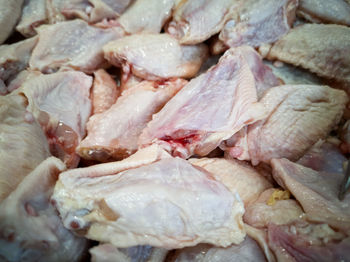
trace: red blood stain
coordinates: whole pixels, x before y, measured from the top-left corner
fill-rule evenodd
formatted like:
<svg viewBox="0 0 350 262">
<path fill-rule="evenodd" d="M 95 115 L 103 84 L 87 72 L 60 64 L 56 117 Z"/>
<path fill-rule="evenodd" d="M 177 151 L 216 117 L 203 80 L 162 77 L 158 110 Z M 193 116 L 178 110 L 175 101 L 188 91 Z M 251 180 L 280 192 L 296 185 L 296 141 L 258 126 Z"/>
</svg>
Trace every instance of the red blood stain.
<svg viewBox="0 0 350 262">
<path fill-rule="evenodd" d="M 173 138 L 170 136 L 165 136 L 160 139 L 171 144 L 178 144 L 184 147 L 189 144 L 190 144 L 199 139 L 199 135 L 197 134 L 190 134 L 190 135 L 178 138 Z"/>
</svg>

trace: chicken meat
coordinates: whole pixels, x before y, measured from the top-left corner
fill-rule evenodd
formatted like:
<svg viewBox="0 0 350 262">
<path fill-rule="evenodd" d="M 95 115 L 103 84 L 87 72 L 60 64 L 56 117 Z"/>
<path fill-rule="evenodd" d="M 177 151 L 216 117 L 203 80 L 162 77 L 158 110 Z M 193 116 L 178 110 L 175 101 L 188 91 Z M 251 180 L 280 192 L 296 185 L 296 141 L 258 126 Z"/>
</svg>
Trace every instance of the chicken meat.
<svg viewBox="0 0 350 262">
<path fill-rule="evenodd" d="M 48 22 L 48 19 L 46 10 L 47 3 L 46 5 L 47 0 L 24 0 L 24 2 L 21 17 L 17 26 L 16 25 L 16 30 L 26 37 L 30 37 L 36 35 L 36 28 L 39 26 Z"/>
<path fill-rule="evenodd" d="M 226 144 L 226 151 L 230 155 L 241 160 L 251 160 L 254 166 L 261 162 L 269 163 L 272 158 L 287 158 L 293 161 L 297 160 L 314 144 L 320 139 L 324 139 L 327 135 L 340 121 L 348 99 L 344 91 L 331 88 L 326 86 L 308 85 L 284 85 L 271 88 L 265 93 L 260 102 L 264 105 L 269 114 L 267 118 L 248 126 L 247 131 L 239 138 L 229 142 L 233 145 Z"/>
<path fill-rule="evenodd" d="M 291 64 L 305 68 L 318 75 L 325 78 L 334 80 L 349 93 L 350 91 L 350 57 L 349 53 L 350 47 L 350 28 L 342 25 L 306 24 L 293 28 L 290 32 L 275 43 L 270 47 L 264 47 L 261 51 L 269 60 L 279 60 Z"/>
<path fill-rule="evenodd" d="M 80 261 L 87 247 L 87 240 L 74 235 L 63 226 L 62 222 L 50 200 L 58 174 L 66 169 L 65 165 L 57 158 L 51 157 L 45 160 L 35 169 L 31 173 L 27 175 L 14 191 L 0 204 L 0 261 L 7 261 L 16 262 L 29 261 L 48 262 L 65 261 Z"/>
<path fill-rule="evenodd" d="M 71 68 L 90 73 L 107 64 L 103 57 L 102 46 L 108 42 L 120 38 L 124 34 L 120 28 L 102 29 L 92 26 L 81 20 L 75 20 L 71 21 L 61 22 L 54 25 L 44 25 L 38 28 L 39 41 L 32 53 L 29 63 L 31 68 L 39 70 L 45 73 L 51 73 L 56 71 L 63 67 Z"/>
<path fill-rule="evenodd" d="M 118 21 L 127 33 L 132 34 L 143 32 L 152 33 L 160 33 L 162 28 L 166 21 L 170 18 L 175 1 L 176 0 L 137 0 L 130 7 L 118 20 Z"/>
<path fill-rule="evenodd" d="M 4 95 L 10 92 L 8 86 L 10 83 L 20 72 L 28 67 L 29 60 L 31 56 L 32 51 L 36 44 L 38 40 L 36 37 L 33 37 L 13 44 L 7 45 L 0 45 L 0 82 L 3 82 L 5 88 L 0 88 L 0 95 Z"/>
<path fill-rule="evenodd" d="M 181 79 L 165 82 L 162 84 L 157 84 L 156 82 L 144 81 L 123 92 L 116 102 L 107 110 L 99 114 L 92 115 L 87 124 L 87 129 L 88 135 L 80 144 L 77 150 L 80 156 L 86 159 L 101 161 L 106 161 L 116 159 L 122 159 L 136 152 L 138 148 L 138 140 L 141 133 L 151 119 L 153 114 L 158 112 L 164 105 L 171 98 L 185 85 L 186 81 Z"/>
<path fill-rule="evenodd" d="M 307 20 L 316 23 L 320 23 L 341 24 L 350 26 L 350 4 L 343 0 L 333 0 L 329 1 L 315 0 L 300 0 L 300 3 L 298 7 L 297 14 Z"/>
<path fill-rule="evenodd" d="M 223 28 L 224 24 L 229 18 L 231 13 L 233 12 L 241 6 L 243 1 L 239 0 L 186 0 L 182 1 L 177 1 L 172 19 L 166 28 L 167 32 L 177 38 L 183 44 L 194 44 L 201 43 L 217 33 Z"/>
<path fill-rule="evenodd" d="M 49 147 L 45 135 L 31 113 L 27 111 L 25 107 L 26 101 L 22 96 L 9 96 L 5 97 L 0 97 L 0 202 L 12 192 L 22 180 L 44 160 L 50 156 Z"/>
<path fill-rule="evenodd" d="M 109 43 L 103 47 L 105 58 L 112 64 L 118 67 L 122 66 L 125 73 L 133 73 L 135 76 L 149 80 L 160 80 L 175 77 L 189 78 L 195 76 L 204 61 L 207 57 L 208 48 L 205 44 L 195 45 L 189 45 L 185 46 L 180 44 L 176 39 L 167 34 L 156 34 L 144 33 L 142 34 L 136 34 L 124 37 L 118 40 Z"/>
<path fill-rule="evenodd" d="M 110 244 L 101 244 L 98 246 L 96 246 L 89 250 L 92 257 L 91 260 L 93 262 L 114 262 L 118 261 L 127 262 L 163 262 L 169 250 L 161 248 L 156 248 L 149 246 L 138 246 L 126 248 L 118 248 Z"/>
<path fill-rule="evenodd" d="M 193 158 L 188 160 L 192 165 L 198 166 L 204 169 L 213 175 L 216 180 L 221 182 L 229 189 L 233 192 L 237 192 L 245 205 L 246 206 L 255 201 L 263 191 L 271 187 L 272 187 L 271 183 L 248 164 L 243 161 L 225 159 L 223 158 Z"/>
<path fill-rule="evenodd" d="M 4 43 L 6 39 L 10 36 L 14 29 L 21 15 L 22 6 L 24 1 L 25 0 L 10 0 L 12 1 L 5 0 L 1 0 L 0 3 L 0 29 L 1 27 L 0 34 L 0 44 Z"/>
<path fill-rule="evenodd" d="M 129 158 L 121 161 L 68 171 L 61 174 L 55 188 L 53 196 L 65 226 L 69 229 L 81 232 L 88 238 L 109 243 L 122 248 L 140 245 L 149 245 L 169 249 L 195 245 L 199 243 L 209 243 L 225 247 L 234 243 L 239 245 L 244 239 L 245 233 L 242 221 L 244 207 L 237 193 L 233 193 L 213 178 L 211 174 L 195 167 L 185 160 L 180 158 L 174 158 L 154 146 L 139 151 Z M 149 161 L 149 164 L 141 164 L 138 160 Z"/>
<path fill-rule="evenodd" d="M 47 137 L 52 154 L 63 160 L 70 168 L 78 165 L 79 159 L 74 150 L 86 133 L 85 128 L 86 123 L 90 115 L 91 107 L 91 102 L 89 98 L 92 81 L 91 77 L 81 72 L 71 71 L 59 72 L 53 74 L 36 76 L 23 83 L 16 93 L 24 95 L 28 101 L 27 109 L 41 125 Z"/>
<path fill-rule="evenodd" d="M 254 76 L 243 54 L 244 49 L 238 48 L 228 50 L 215 66 L 210 68 L 207 72 L 193 79 L 167 103 L 161 111 L 153 116 L 152 120 L 143 131 L 139 141 L 140 145 L 147 145 L 153 143 L 159 144 L 174 155 L 187 158 L 195 154 L 204 156 L 212 151 L 224 140 L 228 139 L 246 125 L 258 121 L 266 116 L 264 106 L 257 102 L 257 97 Z"/>
<path fill-rule="evenodd" d="M 255 47 L 259 46 L 265 43 L 272 43 L 279 39 L 289 31 L 294 21 L 296 9 L 298 4 L 298 0 L 249 0 L 245 2 L 236 15 L 229 19 L 223 28 L 220 33 L 219 38 L 224 44 L 230 47 L 234 47 L 244 45 L 249 45 Z"/>
<path fill-rule="evenodd" d="M 333 173 L 319 172 L 292 162 L 286 159 L 275 159 L 271 161 L 273 171 L 273 175 L 276 181 L 284 188 L 290 191 L 301 205 L 307 216 L 307 219 L 319 223 L 325 223 L 348 234 L 350 230 L 350 212 L 348 208 L 350 200 L 350 195 L 347 195 L 345 199 L 341 202 L 338 198 L 338 190 L 343 178 L 343 173 Z"/>
</svg>

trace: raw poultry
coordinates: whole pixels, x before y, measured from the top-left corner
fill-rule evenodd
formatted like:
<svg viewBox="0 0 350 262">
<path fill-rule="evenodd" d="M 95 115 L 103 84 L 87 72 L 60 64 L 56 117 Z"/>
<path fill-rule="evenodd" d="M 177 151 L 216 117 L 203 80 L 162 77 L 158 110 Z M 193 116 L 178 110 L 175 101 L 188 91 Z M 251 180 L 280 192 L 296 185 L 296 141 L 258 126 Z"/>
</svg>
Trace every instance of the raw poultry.
<svg viewBox="0 0 350 262">
<path fill-rule="evenodd" d="M 0 1 L 0 261 L 12 262 L 29 261 L 55 262 L 62 261 L 124 262 L 239 261 L 350 261 L 350 218 L 349 205 L 350 169 L 348 161 L 350 152 L 350 6 L 349 0 L 161 0 L 24 0 Z"/>
</svg>

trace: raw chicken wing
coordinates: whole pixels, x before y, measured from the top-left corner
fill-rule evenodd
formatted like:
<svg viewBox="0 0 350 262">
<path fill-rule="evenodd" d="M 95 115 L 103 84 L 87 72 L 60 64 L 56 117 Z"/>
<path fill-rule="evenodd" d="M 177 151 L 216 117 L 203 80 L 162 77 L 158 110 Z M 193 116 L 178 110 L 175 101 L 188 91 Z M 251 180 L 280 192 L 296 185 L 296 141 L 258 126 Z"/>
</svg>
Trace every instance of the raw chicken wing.
<svg viewBox="0 0 350 262">
<path fill-rule="evenodd" d="M 106 58 L 110 63 L 116 66 L 123 66 L 124 73 L 132 73 L 136 76 L 150 80 L 158 80 L 176 77 L 189 78 L 195 76 L 207 56 L 208 48 L 204 44 L 189 46 L 183 46 L 174 38 L 167 34 L 148 34 L 144 33 L 127 36 L 115 41 L 111 42 L 104 46 L 103 50 Z"/>
<path fill-rule="evenodd" d="M 226 247 L 234 243 L 239 245 L 244 239 L 245 233 L 242 223 L 242 217 L 244 210 L 243 204 L 240 200 L 238 194 L 234 194 L 220 183 L 213 179 L 210 174 L 193 166 L 185 160 L 171 157 L 154 146 L 139 151 L 129 158 L 121 161 L 68 171 L 61 174 L 55 188 L 54 198 L 65 226 L 72 230 L 84 231 L 85 237 L 104 242 L 109 242 L 117 247 L 129 247 L 137 245 L 148 245 L 170 249 L 196 245 L 201 242 Z M 142 165 L 138 159 L 151 162 Z"/>
<path fill-rule="evenodd" d="M 49 148 L 45 135 L 31 113 L 25 110 L 26 100 L 21 96 L 12 96 L 0 97 L 0 182 L 0 202 L 12 192 L 22 180 L 27 175 L 38 165 L 50 155 Z"/>
<path fill-rule="evenodd" d="M 177 38 L 183 44 L 194 44 L 201 43 L 220 31 L 229 17 L 231 12 L 236 11 L 242 4 L 242 0 L 185 0 L 181 1 L 177 1 L 172 20 L 169 24 L 166 29 L 167 32 Z"/>
<path fill-rule="evenodd" d="M 25 261 L 50 262 L 65 261 L 79 261 L 87 247 L 87 240 L 74 235 L 63 226 L 62 222 L 50 200 L 58 174 L 66 169 L 65 165 L 57 158 L 51 157 L 44 161 L 24 179 L 20 185 L 0 204 L 0 261 L 20 262 Z"/>
<path fill-rule="evenodd" d="M 101 113 L 107 110 L 115 103 L 120 92 L 114 79 L 103 69 L 98 69 L 94 74 L 94 80 L 91 94 L 92 106 L 92 113 L 94 114 Z"/>
<path fill-rule="evenodd" d="M 166 21 L 170 18 L 175 0 L 137 0 L 118 20 L 118 21 L 127 33 L 132 34 L 143 32 L 154 33 L 160 33 L 163 26 Z"/>
<path fill-rule="evenodd" d="M 77 150 L 80 156 L 86 159 L 91 159 L 101 161 L 105 161 L 113 159 L 122 159 L 136 152 L 138 148 L 138 138 L 148 122 L 151 121 L 153 114 L 158 112 L 170 98 L 171 98 L 185 85 L 186 81 L 181 79 L 165 82 L 159 85 L 156 82 L 144 81 L 123 92 L 122 96 L 118 99 L 116 103 L 107 110 L 100 114 L 93 115 L 87 124 L 88 135 L 80 144 Z"/>
<path fill-rule="evenodd" d="M 81 20 L 74 20 L 72 21 L 62 22 L 52 25 L 44 25 L 38 28 L 39 35 L 39 39 L 38 43 L 34 49 L 29 63 L 32 69 L 37 69 L 45 73 L 51 73 L 63 67 L 73 68 L 85 72 L 92 72 L 106 64 L 106 62 L 103 57 L 102 46 L 108 42 L 119 38 L 123 36 L 120 28 L 106 29 L 100 29 L 89 25 L 85 22 Z"/>
<path fill-rule="evenodd" d="M 220 34 L 219 39 L 224 42 L 227 46 L 232 47 L 244 45 L 248 45 L 256 47 L 261 45 L 264 43 L 270 43 L 274 42 L 288 32 L 291 26 L 294 21 L 296 8 L 299 0 L 247 0 L 239 10 L 238 15 L 229 20 L 225 25 Z"/>
<path fill-rule="evenodd" d="M 279 60 L 293 65 L 300 66 L 313 72 L 322 77 L 338 81 L 349 94 L 350 92 L 350 28 L 345 26 L 337 25 L 311 24 L 305 24 L 294 28 L 286 35 L 278 41 L 272 45 L 270 49 L 261 51 L 268 59 L 275 60 Z"/>
<path fill-rule="evenodd" d="M 52 154 L 62 159 L 70 167 L 77 166 L 79 159 L 75 153 L 75 149 L 85 134 L 85 126 L 91 111 L 91 102 L 89 98 L 89 91 L 92 84 L 92 78 L 81 72 L 73 71 L 68 71 L 34 77 L 23 83 L 20 89 L 15 91 L 24 95 L 28 100 L 28 105 L 27 110 L 31 112 L 41 125 L 48 139 Z"/>
<path fill-rule="evenodd" d="M 220 60 L 217 65 L 211 68 L 205 73 L 193 79 L 167 103 L 161 111 L 153 116 L 153 118 L 141 135 L 139 143 L 143 145 L 154 143 L 160 144 L 168 151 L 175 155 L 187 158 L 194 154 L 202 155 L 206 155 L 216 148 L 222 141 L 229 138 L 243 127 L 265 117 L 265 110 L 262 104 L 257 103 L 257 97 L 254 76 L 244 56 L 244 49 L 238 48 L 228 50 Z"/>
<path fill-rule="evenodd" d="M 299 159 L 310 147 L 320 139 L 324 139 L 333 128 L 334 128 L 341 118 L 348 99 L 344 91 L 331 88 L 326 86 L 308 85 L 286 85 L 284 86 L 278 86 L 267 90 L 261 100 L 268 111 L 268 117 L 249 126 L 247 136 L 243 136 L 236 141 L 235 145 L 231 148 L 227 148 L 228 154 L 241 160 L 251 160 L 254 166 L 261 161 L 268 163 L 273 158 L 287 158 L 294 161 Z"/>
<path fill-rule="evenodd" d="M 321 223 L 325 223 L 335 228 L 339 229 L 348 234 L 350 231 L 350 212 L 349 208 L 350 198 L 348 194 L 342 202 L 337 199 L 340 184 L 343 178 L 343 173 L 332 173 L 318 172 L 314 170 L 297 164 L 285 159 L 275 159 L 271 161 L 273 169 L 273 175 L 275 179 L 281 186 L 290 191 L 302 206 L 309 220 Z"/>
<path fill-rule="evenodd" d="M 0 34 L 0 44 L 2 44 L 10 35 L 15 27 L 17 22 L 21 15 L 22 5 L 24 1 L 25 0 L 0 0 L 0 29 L 1 27 Z"/>
<path fill-rule="evenodd" d="M 188 160 L 192 164 L 203 168 L 214 176 L 214 178 L 222 183 L 233 192 L 237 192 L 245 205 L 246 206 L 255 201 L 262 192 L 268 188 L 273 186 L 261 175 L 253 168 L 248 164 L 242 161 L 225 159 L 223 158 L 202 158 L 198 159 L 194 158 Z"/>
<path fill-rule="evenodd" d="M 297 12 L 298 15 L 312 22 L 320 23 L 341 24 L 345 25 L 350 26 L 350 4 L 343 0 L 330 0 L 326 1 L 320 0 L 300 0 L 300 3 Z"/>
<path fill-rule="evenodd" d="M 0 45 L 0 82 L 3 82 L 5 88 L 3 89 L 0 88 L 0 95 L 5 95 L 10 91 L 8 87 L 9 83 L 23 70 L 28 67 L 28 63 L 31 55 L 31 53 L 36 44 L 38 40 L 36 37 L 18 42 L 14 44 L 8 45 Z"/>
</svg>

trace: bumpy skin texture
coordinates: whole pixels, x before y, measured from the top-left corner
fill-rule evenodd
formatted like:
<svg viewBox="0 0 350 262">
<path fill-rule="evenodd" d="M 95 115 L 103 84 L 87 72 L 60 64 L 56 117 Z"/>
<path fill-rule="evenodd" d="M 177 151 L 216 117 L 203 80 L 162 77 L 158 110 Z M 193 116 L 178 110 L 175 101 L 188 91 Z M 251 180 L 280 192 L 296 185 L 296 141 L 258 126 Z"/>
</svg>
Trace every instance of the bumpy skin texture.
<svg viewBox="0 0 350 262">
<path fill-rule="evenodd" d="M 92 115 L 87 124 L 87 129 L 88 135 L 80 144 L 77 150 L 80 156 L 86 159 L 101 161 L 106 161 L 112 159 L 122 159 L 136 152 L 138 148 L 138 139 L 142 131 L 151 120 L 153 114 L 158 112 L 164 105 L 171 98 L 185 85 L 187 81 L 180 79 L 165 82 L 159 85 L 156 82 L 144 81 L 123 92 L 116 102 L 107 110 L 99 114 Z M 124 112 L 128 112 L 127 116 Z"/>
<path fill-rule="evenodd" d="M 12 33 L 21 14 L 22 6 L 24 0 L 10 0 L 12 1 L 5 0 L 1 0 L 0 3 L 0 29 L 1 27 L 0 34 L 0 44 L 2 44 L 9 36 Z"/>
<path fill-rule="evenodd" d="M 347 234 L 350 232 L 350 212 L 348 208 L 350 201 L 350 195 L 346 195 L 345 199 L 341 202 L 338 198 L 338 191 L 343 178 L 343 173 L 332 173 L 318 172 L 314 170 L 297 164 L 285 159 L 275 159 L 271 161 L 273 172 L 273 176 L 277 183 L 284 188 L 289 190 L 298 201 L 303 208 L 309 221 L 314 221 L 318 223 L 325 223 Z"/>
<path fill-rule="evenodd" d="M 345 26 L 337 25 L 311 24 L 305 24 L 294 28 L 286 35 L 274 44 L 267 54 L 266 58 L 273 60 L 278 60 L 308 69 L 322 77 L 335 80 L 344 86 L 344 89 L 350 92 L 350 57 L 349 53 L 350 47 L 350 28 Z"/>
<path fill-rule="evenodd" d="M 182 45 L 174 38 L 167 34 L 157 34 L 143 33 L 139 34 L 130 35 L 109 43 L 103 47 L 105 58 L 112 64 L 116 66 L 123 66 L 124 72 L 131 72 L 138 77 L 149 80 L 160 80 L 175 77 L 189 78 L 194 77 L 207 57 L 208 49 L 205 44 L 193 45 L 186 46 Z"/>
<path fill-rule="evenodd" d="M 348 261 L 350 254 L 350 238 L 345 236 L 344 234 L 333 229 L 328 224 L 310 224 L 303 221 L 299 221 L 283 225 L 276 225 L 272 223 L 268 226 L 267 235 L 269 246 L 274 253 L 277 261 L 318 261 L 322 262 L 335 261 Z"/>
<path fill-rule="evenodd" d="M 201 43 L 220 31 L 231 14 L 233 12 L 241 5 L 241 1 L 233 0 L 222 0 L 218 1 L 214 0 L 186 0 L 182 1 L 178 1 L 174 9 L 172 20 L 168 25 L 166 29 L 167 32 L 177 38 L 183 44 L 194 44 Z"/>
<path fill-rule="evenodd" d="M 25 0 L 23 5 L 22 14 L 19 22 L 17 26 L 16 25 L 16 30 L 26 37 L 34 36 L 36 33 L 35 29 L 40 25 L 48 22 L 48 19 L 46 9 L 46 0 Z"/>
<path fill-rule="evenodd" d="M 316 0 L 301 0 L 298 7 L 297 14 L 305 19 L 310 21 L 314 23 L 320 23 L 341 24 L 350 26 L 350 4 L 343 0 L 332 0 L 328 1 Z"/>
<path fill-rule="evenodd" d="M 265 111 L 263 105 L 257 102 L 257 98 L 254 75 L 251 70 L 244 54 L 244 49 L 239 48 L 228 50 L 221 58 L 216 66 L 212 67 L 205 73 L 193 79 L 167 103 L 159 113 L 155 114 L 152 120 L 147 126 L 140 137 L 139 144 L 144 145 L 152 143 L 158 143 L 174 155 L 180 156 L 186 158 L 194 154 L 202 155 L 206 155 L 213 150 L 224 140 L 229 138 L 247 124 L 255 122 L 265 117 Z"/>
<path fill-rule="evenodd" d="M 88 25 L 85 21 L 77 20 L 62 22 L 51 25 L 43 25 L 38 30 L 39 39 L 38 43 L 34 49 L 29 63 L 31 68 L 39 70 L 45 73 L 51 73 L 56 71 L 62 67 L 66 67 L 90 73 L 99 68 L 104 66 L 106 62 L 103 57 L 102 46 L 108 42 L 119 38 L 123 36 L 123 32 L 120 28 L 102 29 Z"/>
<path fill-rule="evenodd" d="M 35 37 L 28 39 L 9 45 L 0 45 L 0 79 L 8 86 L 4 90 L 0 90 L 0 94 L 4 95 L 10 91 L 8 87 L 9 83 L 23 70 L 28 67 L 28 63 L 33 49 L 38 41 L 38 38 Z"/>
<path fill-rule="evenodd" d="M 269 223 L 273 223 L 277 225 L 281 225 L 289 223 L 299 219 L 303 217 L 304 213 L 301 207 L 296 200 L 292 199 L 277 199 L 273 204 L 269 205 L 267 204 L 273 195 L 276 190 L 275 188 L 270 188 L 263 192 L 256 201 L 248 206 L 244 215 L 244 222 L 256 228 L 268 228 Z"/>
<path fill-rule="evenodd" d="M 238 10 L 236 15 L 231 18 L 225 25 L 220 33 L 219 38 L 221 40 L 228 46 L 232 47 L 245 45 L 254 46 L 254 47 L 259 46 L 265 43 L 273 43 L 289 31 L 294 20 L 296 8 L 298 4 L 298 0 L 246 0 Z"/>
<path fill-rule="evenodd" d="M 75 152 L 75 149 L 85 134 L 85 126 L 91 111 L 91 102 L 89 98 L 90 92 L 90 88 L 92 84 L 92 78 L 84 73 L 76 71 L 68 71 L 66 72 L 59 72 L 52 74 L 36 76 L 24 82 L 20 88 L 16 92 L 25 96 L 28 100 L 28 105 L 27 110 L 31 112 L 41 125 L 49 141 L 51 152 L 65 162 L 70 167 L 75 167 L 78 163 L 79 159 Z"/>
<path fill-rule="evenodd" d="M 255 201 L 259 196 L 262 192 L 268 188 L 272 187 L 271 183 L 269 182 L 261 175 L 251 166 L 244 161 L 232 160 L 221 158 L 193 158 L 188 160 L 192 164 L 203 168 L 212 174 L 213 174 L 214 178 L 222 183 L 229 189 L 233 192 L 237 191 L 240 197 L 245 205 L 246 206 Z"/>
<path fill-rule="evenodd" d="M 63 261 L 79 261 L 85 250 L 87 245 L 87 240 L 82 238 L 77 237 L 65 228 L 55 208 L 50 201 L 54 186 L 58 177 L 59 173 L 66 169 L 65 165 L 57 158 L 49 157 L 23 179 L 22 183 L 0 204 L 0 257 L 1 261 L 12 261 L 16 262 L 27 261 L 50 262 Z"/>
<path fill-rule="evenodd" d="M 243 203 L 223 185 L 212 178 L 210 174 L 193 166 L 185 160 L 171 157 L 163 151 L 153 152 L 148 148 L 144 148 L 125 160 L 66 172 L 61 174 L 56 186 L 53 198 L 57 202 L 57 206 L 66 227 L 73 230 L 84 229 L 85 237 L 104 242 L 109 242 L 118 247 L 128 247 L 136 245 L 148 245 L 170 249 L 196 245 L 201 242 L 226 247 L 233 243 L 238 244 L 243 241 L 245 234 L 242 222 L 242 217 L 244 210 Z M 138 159 L 150 162 L 143 165 Z"/>
<path fill-rule="evenodd" d="M 1 138 L 0 143 L 0 202 L 12 192 L 22 180 L 27 175 L 38 165 L 49 156 L 50 156 L 48 144 L 45 136 L 40 127 L 39 123 L 35 121 L 34 117 L 25 108 L 25 101 L 24 97 L 12 95 L 14 96 L 0 97 L 0 134 Z"/>
<path fill-rule="evenodd" d="M 100 21 L 104 19 L 114 19 L 120 16 L 128 7 L 134 0 L 51 0 L 47 2 L 48 8 L 48 18 L 51 23 L 68 19 L 80 18 L 90 23 L 94 23 Z"/>
<path fill-rule="evenodd" d="M 91 93 L 92 109 L 92 114 L 102 113 L 110 108 L 116 101 L 120 93 L 120 91 L 115 80 L 103 69 L 98 69 L 94 74 L 94 80 Z"/>
<path fill-rule="evenodd" d="M 232 156 L 242 160 L 246 160 L 250 159 L 254 165 L 258 164 L 260 161 L 268 163 L 274 158 L 287 158 L 294 161 L 299 159 L 310 147 L 320 139 L 324 139 L 340 120 L 343 114 L 348 99 L 344 91 L 330 88 L 326 86 L 306 85 L 287 85 L 271 88 L 266 92 L 260 102 L 264 104 L 268 112 L 267 118 L 253 124 L 248 127 L 248 135 L 239 139 L 229 152 Z"/>
<path fill-rule="evenodd" d="M 175 0 L 138 0 L 132 5 L 128 9 L 118 20 L 118 21 L 127 33 L 132 34 L 143 32 L 158 33 L 160 32 L 164 24 L 170 17 L 172 13 L 172 9 L 175 2 Z"/>
</svg>

